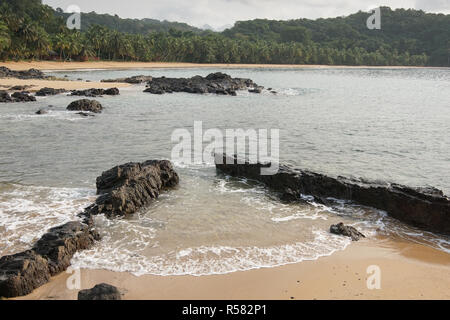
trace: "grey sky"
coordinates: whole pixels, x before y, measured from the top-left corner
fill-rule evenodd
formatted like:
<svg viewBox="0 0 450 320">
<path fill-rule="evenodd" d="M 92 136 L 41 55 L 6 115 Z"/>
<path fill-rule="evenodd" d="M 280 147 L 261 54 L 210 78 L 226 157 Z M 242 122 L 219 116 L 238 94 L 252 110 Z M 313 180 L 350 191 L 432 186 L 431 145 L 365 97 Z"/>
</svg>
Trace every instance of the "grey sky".
<svg viewBox="0 0 450 320">
<path fill-rule="evenodd" d="M 450 0 L 317 0 L 193 0 L 187 1 L 175 0 L 52 0 L 42 0 L 46 4 L 66 10 L 69 5 L 78 5 L 82 12 L 95 11 L 99 13 L 117 14 L 124 18 L 152 18 L 164 20 L 185 22 L 195 26 L 201 27 L 206 24 L 217 28 L 228 24 L 232 24 L 238 20 L 248 20 L 257 18 L 282 19 L 332 17 L 350 14 L 354 12 L 384 5 L 394 8 L 409 8 L 422 9 L 428 12 L 435 12 L 450 13 Z"/>
</svg>

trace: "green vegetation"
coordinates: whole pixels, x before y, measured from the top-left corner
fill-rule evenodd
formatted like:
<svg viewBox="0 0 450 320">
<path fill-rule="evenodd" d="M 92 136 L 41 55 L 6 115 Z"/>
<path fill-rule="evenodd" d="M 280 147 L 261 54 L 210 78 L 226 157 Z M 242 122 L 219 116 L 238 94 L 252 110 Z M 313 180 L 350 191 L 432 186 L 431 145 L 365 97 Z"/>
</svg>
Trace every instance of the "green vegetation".
<svg viewBox="0 0 450 320">
<path fill-rule="evenodd" d="M 238 22 L 234 27 L 221 33 L 200 30 L 185 24 L 147 19 L 140 20 L 124 19 L 115 16 L 92 13 L 82 14 L 82 32 L 67 29 L 65 23 L 67 14 L 42 4 L 40 0 L 0 0 L 0 59 L 79 59 L 96 58 L 104 60 L 191 62 L 204 63 L 247 63 L 292 64 L 359 65 L 449 66 L 450 44 L 450 15 L 425 13 L 421 11 L 399 9 L 394 11 L 386 7 L 382 7 L 382 30 L 370 30 L 366 28 L 366 21 L 370 14 L 361 12 L 345 17 L 312 20 L 304 19 L 286 21 L 258 20 Z"/>
</svg>

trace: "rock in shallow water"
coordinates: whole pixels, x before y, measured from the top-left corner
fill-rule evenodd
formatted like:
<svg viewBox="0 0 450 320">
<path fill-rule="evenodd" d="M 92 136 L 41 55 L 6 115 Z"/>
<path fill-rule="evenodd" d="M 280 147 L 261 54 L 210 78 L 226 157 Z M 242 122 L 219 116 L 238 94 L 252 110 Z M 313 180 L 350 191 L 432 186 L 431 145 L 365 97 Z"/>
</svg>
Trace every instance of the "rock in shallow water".
<svg viewBox="0 0 450 320">
<path fill-rule="evenodd" d="M 179 182 L 178 174 L 174 170 L 170 161 L 164 160 L 151 160 L 141 163 L 129 163 L 115 167 L 103 173 L 97 180 L 97 193 L 100 194 L 95 203 L 86 209 L 85 214 L 87 216 L 98 214 L 105 214 L 108 216 L 133 214 L 139 209 L 146 205 L 159 196 L 160 192 L 165 189 L 175 187 Z"/>
<path fill-rule="evenodd" d="M 103 109 L 103 108 L 99 101 L 86 99 L 82 99 L 73 102 L 68 105 L 67 110 L 72 111 L 89 111 L 95 113 L 101 113 Z"/>
<path fill-rule="evenodd" d="M 338 223 L 340 224 L 332 225 L 330 228 L 330 232 L 337 235 L 341 235 L 349 237 L 353 240 L 351 241 L 357 241 L 362 238 L 365 238 L 365 235 L 360 232 L 355 228 L 351 226 L 346 226 L 342 223 Z"/>
<path fill-rule="evenodd" d="M 160 94 L 178 92 L 183 92 L 197 94 L 202 94 L 211 93 L 221 95 L 228 95 L 235 96 L 237 95 L 236 91 L 249 88 L 252 90 L 256 90 L 255 93 L 260 93 L 263 87 L 261 87 L 254 83 L 251 79 L 235 78 L 223 73 L 218 72 L 207 75 L 207 77 L 195 76 L 191 78 L 165 78 L 167 77 L 154 78 L 146 84 L 148 88 L 143 92 L 155 94 Z"/>
<path fill-rule="evenodd" d="M 446 234 L 450 234 L 450 199 L 444 195 L 441 191 L 434 188 L 412 188 L 396 184 L 383 184 L 339 177 L 335 178 L 316 173 L 294 168 L 282 164 L 274 175 L 261 175 L 261 168 L 269 168 L 271 164 L 251 163 L 238 164 L 236 158 L 223 155 L 216 155 L 216 168 L 223 172 L 232 176 L 239 176 L 257 180 L 264 183 L 269 187 L 284 195 L 286 200 L 299 200 L 302 195 L 313 195 L 316 201 L 327 203 L 327 198 L 344 199 L 363 205 L 386 211 L 391 216 L 401 221 L 429 231 Z"/>
<path fill-rule="evenodd" d="M 108 284 L 103 283 L 97 285 L 91 289 L 87 289 L 79 291 L 78 296 L 78 300 L 121 300 L 121 294 L 119 290 L 115 287 Z"/>
<path fill-rule="evenodd" d="M 36 92 L 36 96 L 51 96 L 56 95 L 67 91 L 64 89 L 56 89 L 47 87 L 43 87 L 45 88 L 42 88 L 38 91 Z"/>
</svg>

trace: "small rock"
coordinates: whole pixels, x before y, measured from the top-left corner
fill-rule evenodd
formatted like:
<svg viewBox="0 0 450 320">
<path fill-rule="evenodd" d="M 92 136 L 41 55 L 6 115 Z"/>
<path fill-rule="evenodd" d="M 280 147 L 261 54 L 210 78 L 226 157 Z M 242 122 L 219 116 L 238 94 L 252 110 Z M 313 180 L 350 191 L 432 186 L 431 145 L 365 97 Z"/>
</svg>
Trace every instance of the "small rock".
<svg viewBox="0 0 450 320">
<path fill-rule="evenodd" d="M 352 241 L 357 241 L 361 238 L 365 238 L 366 237 L 355 228 L 351 226 L 346 226 L 342 223 L 338 223 L 340 224 L 332 225 L 330 228 L 330 232 L 334 234 L 341 235 L 349 237 L 351 237 Z"/>
<path fill-rule="evenodd" d="M 120 292 L 117 288 L 113 286 L 108 284 L 103 283 L 97 285 L 91 289 L 87 289 L 79 291 L 78 296 L 78 300 L 121 300 L 121 296 Z"/>
<path fill-rule="evenodd" d="M 81 99 L 73 102 L 67 107 L 67 110 L 72 111 L 89 111 L 95 113 L 101 113 L 103 108 L 101 104 L 98 101 L 94 100 L 85 99 Z"/>
</svg>

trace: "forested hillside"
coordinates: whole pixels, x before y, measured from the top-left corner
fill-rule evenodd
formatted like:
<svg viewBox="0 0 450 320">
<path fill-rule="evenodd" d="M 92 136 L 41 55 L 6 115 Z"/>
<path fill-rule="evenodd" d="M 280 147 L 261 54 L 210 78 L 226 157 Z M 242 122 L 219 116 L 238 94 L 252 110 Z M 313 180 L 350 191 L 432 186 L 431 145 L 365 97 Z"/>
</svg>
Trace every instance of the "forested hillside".
<svg viewBox="0 0 450 320">
<path fill-rule="evenodd" d="M 82 31 L 66 29 L 65 20 L 67 14 L 42 4 L 40 0 L 0 0 L 0 59 L 42 59 L 81 60 L 92 59 L 142 61 L 165 61 L 209 63 L 251 63 L 357 65 L 378 65 L 449 66 L 450 44 L 450 15 L 430 14 L 414 10 L 392 10 L 386 7 L 382 8 L 382 30 L 368 30 L 365 22 L 371 13 L 361 12 L 345 17 L 312 20 L 304 19 L 285 21 L 259 20 L 237 22 L 234 27 L 221 33 L 200 30 L 182 23 L 176 23 L 149 19 L 137 20 L 93 13 L 82 14 Z"/>
</svg>

